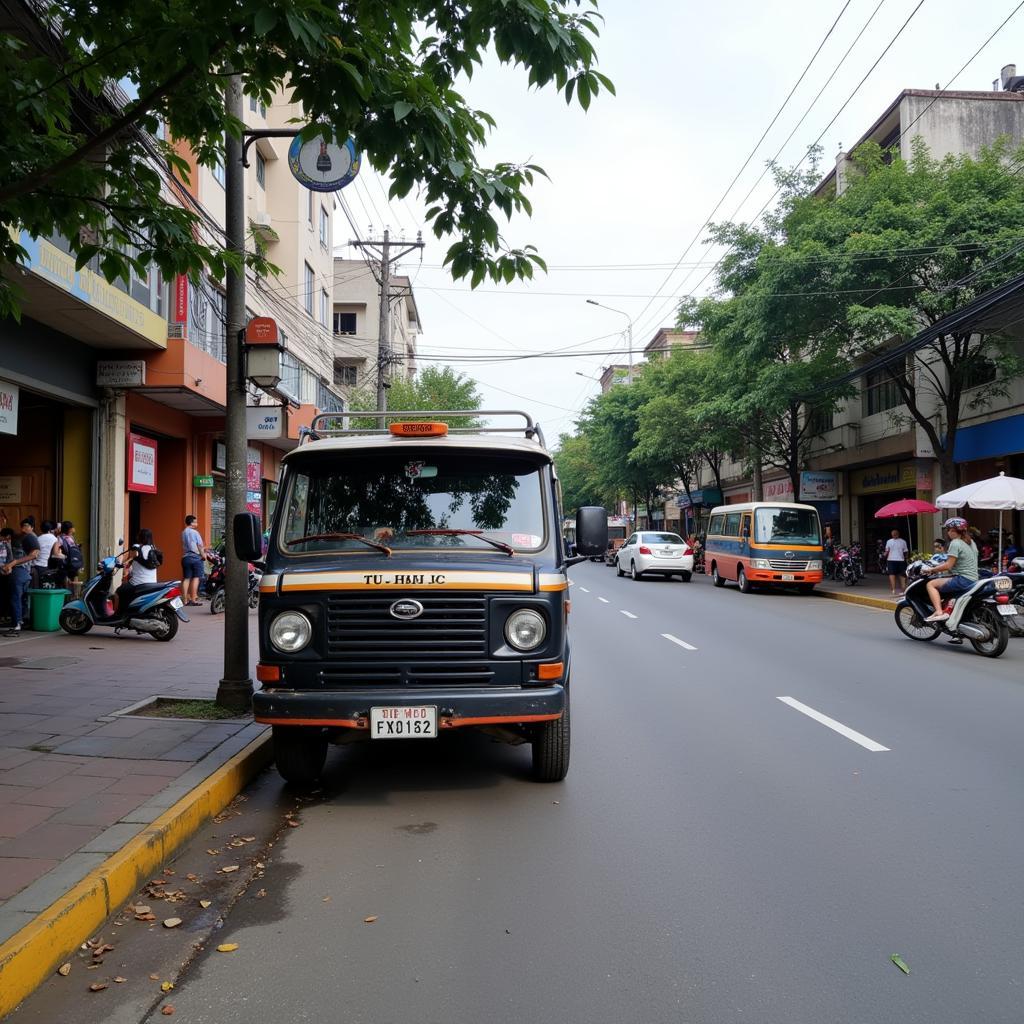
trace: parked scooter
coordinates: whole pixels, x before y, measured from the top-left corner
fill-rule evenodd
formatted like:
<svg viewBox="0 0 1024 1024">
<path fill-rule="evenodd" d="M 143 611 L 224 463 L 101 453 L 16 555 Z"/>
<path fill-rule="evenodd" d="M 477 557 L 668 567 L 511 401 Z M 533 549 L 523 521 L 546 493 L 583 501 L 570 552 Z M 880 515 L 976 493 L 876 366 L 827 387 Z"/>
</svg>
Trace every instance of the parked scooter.
<svg viewBox="0 0 1024 1024">
<path fill-rule="evenodd" d="M 160 641 L 170 641 L 177 633 L 179 621 L 186 622 L 190 621 L 183 610 L 180 581 L 146 583 L 135 586 L 128 606 L 115 609 L 111 594 L 111 589 L 115 573 L 124 567 L 122 559 L 128 550 L 123 550 L 117 555 L 105 557 L 98 563 L 97 574 L 83 585 L 82 598 L 65 604 L 60 613 L 59 624 L 68 634 L 83 635 L 96 626 L 113 628 L 116 634 L 128 628 L 140 634 L 147 634 Z"/>
<path fill-rule="evenodd" d="M 907 567 L 908 588 L 895 610 L 896 626 L 909 638 L 921 641 L 932 641 L 944 632 L 952 638 L 967 638 L 977 653 L 990 657 L 998 657 L 1003 654 L 1008 644 L 1010 633 L 1008 620 L 1019 613 L 1011 598 L 1019 586 L 1018 580 L 1009 575 L 988 576 L 978 580 L 969 590 L 942 606 L 950 617 L 940 622 L 925 622 L 933 610 L 926 589 L 927 577 L 922 573 L 927 562 L 917 560 Z M 940 554 L 932 562 L 937 565 L 946 559 Z"/>
<path fill-rule="evenodd" d="M 212 614 L 221 614 L 224 610 L 226 597 L 225 590 L 226 558 L 220 551 L 210 551 L 206 556 L 213 566 L 206 582 L 206 594 L 210 601 L 209 609 Z M 254 609 L 258 606 L 260 581 L 262 577 L 262 570 L 251 562 L 248 566 L 248 607 Z"/>
</svg>

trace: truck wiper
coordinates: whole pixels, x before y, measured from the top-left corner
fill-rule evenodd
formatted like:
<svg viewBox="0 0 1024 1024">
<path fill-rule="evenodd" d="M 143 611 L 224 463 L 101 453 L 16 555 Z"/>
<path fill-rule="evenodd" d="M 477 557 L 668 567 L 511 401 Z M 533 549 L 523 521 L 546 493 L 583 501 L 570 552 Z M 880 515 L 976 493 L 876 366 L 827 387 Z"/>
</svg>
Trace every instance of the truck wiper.
<svg viewBox="0 0 1024 1024">
<path fill-rule="evenodd" d="M 382 552 L 390 558 L 392 554 L 392 549 L 385 545 L 365 538 L 358 534 L 343 532 L 333 532 L 308 535 L 298 538 L 285 541 L 286 547 L 309 541 L 337 539 L 352 540 L 357 541 Z"/>
<path fill-rule="evenodd" d="M 462 529 L 419 529 L 404 531 L 407 536 L 425 535 L 456 536 L 466 535 L 475 537 L 512 556 L 516 553 L 513 547 L 503 542 L 484 535 L 482 531 Z"/>
</svg>

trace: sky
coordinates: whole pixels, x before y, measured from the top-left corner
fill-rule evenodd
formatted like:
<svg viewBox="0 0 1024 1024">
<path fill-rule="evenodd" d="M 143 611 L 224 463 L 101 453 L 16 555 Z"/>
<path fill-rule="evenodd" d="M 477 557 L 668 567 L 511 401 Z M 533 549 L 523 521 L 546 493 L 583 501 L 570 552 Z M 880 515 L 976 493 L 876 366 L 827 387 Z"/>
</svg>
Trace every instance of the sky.
<svg viewBox="0 0 1024 1024">
<path fill-rule="evenodd" d="M 659 328 L 673 326 L 679 297 L 713 290 L 716 248 L 706 244 L 706 220 L 751 220 L 775 191 L 765 163 L 774 157 L 791 167 L 821 135 L 823 174 L 839 150 L 853 145 L 904 88 L 946 88 L 956 89 L 989 90 L 1004 64 L 1020 62 L 1024 74 L 1024 2 L 1014 0 L 816 0 L 735 0 L 717 4 L 687 0 L 600 0 L 605 25 L 598 43 L 599 69 L 616 84 L 616 97 L 602 91 L 586 113 L 553 90 L 528 90 L 525 72 L 502 68 L 493 60 L 463 90 L 470 103 L 491 113 L 499 123 L 480 159 L 487 164 L 505 160 L 538 163 L 550 174 L 529 193 L 535 212 L 503 226 L 509 246 L 536 245 L 550 268 L 531 282 L 471 289 L 440 267 L 448 244 L 423 227 L 423 206 L 415 196 L 386 204 L 386 194 L 368 166 L 344 195 L 357 221 L 411 239 L 424 228 L 423 259 L 409 258 L 397 270 L 410 276 L 424 329 L 419 342 L 420 366 L 447 364 L 477 381 L 485 409 L 524 409 L 540 422 L 551 447 L 600 388 L 596 380 L 605 364 L 627 362 L 626 327 L 632 321 L 634 361 Z M 514 358 L 569 347 L 570 358 Z M 963 66 L 1016 8 L 1010 20 L 961 72 Z M 821 44 L 821 50 L 787 103 L 787 97 Z M 345 241 L 352 230 L 341 221 L 334 236 Z M 617 311 L 588 305 L 589 298 Z M 777 121 L 757 145 L 781 107 Z"/>
</svg>

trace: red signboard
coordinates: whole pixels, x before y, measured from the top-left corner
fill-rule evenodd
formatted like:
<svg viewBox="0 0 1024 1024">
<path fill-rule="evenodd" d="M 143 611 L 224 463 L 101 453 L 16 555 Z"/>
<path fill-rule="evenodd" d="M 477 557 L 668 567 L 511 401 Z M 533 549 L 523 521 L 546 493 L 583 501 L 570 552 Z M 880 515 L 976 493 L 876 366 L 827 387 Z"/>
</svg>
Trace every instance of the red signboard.
<svg viewBox="0 0 1024 1024">
<path fill-rule="evenodd" d="M 189 281 L 187 275 L 176 275 L 174 293 L 174 306 L 173 321 L 184 323 L 187 321 L 189 290 Z"/>
<path fill-rule="evenodd" d="M 277 345 L 279 341 L 278 327 L 274 319 L 267 317 L 254 317 L 246 324 L 244 342 L 249 345 Z"/>
<path fill-rule="evenodd" d="M 157 494 L 157 440 L 130 433 L 128 437 L 127 464 L 127 482 L 126 487 L 128 491 Z"/>
</svg>

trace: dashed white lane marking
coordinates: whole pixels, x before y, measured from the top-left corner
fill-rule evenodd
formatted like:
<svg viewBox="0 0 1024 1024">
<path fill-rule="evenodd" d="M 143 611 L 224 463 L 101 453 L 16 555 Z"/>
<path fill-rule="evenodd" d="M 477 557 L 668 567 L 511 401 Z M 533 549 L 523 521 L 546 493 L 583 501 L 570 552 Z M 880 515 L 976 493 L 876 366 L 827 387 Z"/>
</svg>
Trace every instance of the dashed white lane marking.
<svg viewBox="0 0 1024 1024">
<path fill-rule="evenodd" d="M 609 603 L 608 599 L 602 597 L 598 597 L 598 600 L 603 603 Z"/>
<path fill-rule="evenodd" d="M 628 611 L 624 610 L 620 610 L 621 614 L 622 614 L 628 618 L 633 619 L 639 618 L 634 614 Z"/>
<path fill-rule="evenodd" d="M 664 639 L 668 640 L 689 651 L 696 651 L 698 648 L 670 634 L 660 634 Z"/>
<path fill-rule="evenodd" d="M 884 752 L 890 749 L 856 731 L 802 703 L 789 696 L 779 696 L 777 699 L 814 720 L 873 752 Z"/>
<path fill-rule="evenodd" d="M 587 588 L 581 587 L 580 588 L 581 592 L 586 593 L 590 593 L 590 592 Z"/>
</svg>

